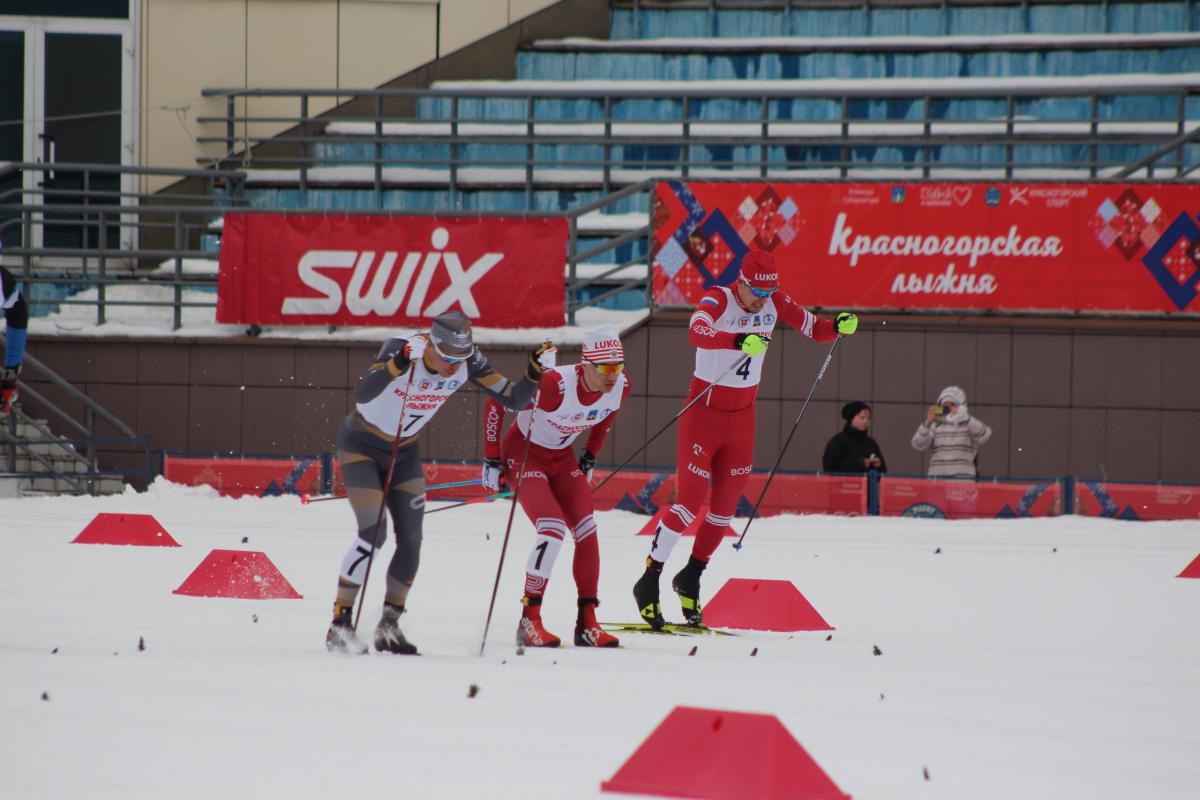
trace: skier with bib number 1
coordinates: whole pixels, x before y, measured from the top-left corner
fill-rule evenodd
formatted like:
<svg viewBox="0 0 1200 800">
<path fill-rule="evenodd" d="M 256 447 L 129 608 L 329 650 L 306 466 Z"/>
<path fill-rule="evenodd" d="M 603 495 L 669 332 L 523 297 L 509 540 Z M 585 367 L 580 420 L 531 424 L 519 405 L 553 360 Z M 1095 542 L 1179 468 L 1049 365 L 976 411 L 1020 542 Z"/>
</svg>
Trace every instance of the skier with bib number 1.
<svg viewBox="0 0 1200 800">
<path fill-rule="evenodd" d="M 503 413 L 492 400 L 485 414 L 485 446 L 484 487 L 496 490 L 503 472 L 510 487 L 517 487 L 517 471 L 521 471 L 518 501 L 536 529 L 534 542 L 527 560 L 522 614 L 516 635 L 518 644 L 525 647 L 558 647 L 561 639 L 545 628 L 540 607 L 559 552 L 567 535 L 574 539 L 573 572 L 578 594 L 574 644 L 583 647 L 618 647 L 618 639 L 602 629 L 596 619 L 600 558 L 590 481 L 596 458 L 623 402 L 632 388 L 624 369 L 624 350 L 615 327 L 602 326 L 585 331 L 581 363 L 546 369 L 541 379 L 535 406 L 522 411 L 501 441 L 495 416 Z M 587 437 L 584 452 L 577 458 L 571 443 L 586 431 Z"/>
</svg>

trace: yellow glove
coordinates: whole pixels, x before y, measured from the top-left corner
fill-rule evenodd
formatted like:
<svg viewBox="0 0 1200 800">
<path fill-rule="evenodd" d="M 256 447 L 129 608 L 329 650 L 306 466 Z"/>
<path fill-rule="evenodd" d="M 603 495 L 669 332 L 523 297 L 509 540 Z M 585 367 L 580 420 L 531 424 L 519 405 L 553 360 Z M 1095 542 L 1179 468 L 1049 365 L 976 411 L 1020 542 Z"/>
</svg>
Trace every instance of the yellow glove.
<svg viewBox="0 0 1200 800">
<path fill-rule="evenodd" d="M 843 312 L 836 315 L 835 322 L 837 333 L 841 335 L 851 335 L 856 332 L 858 325 L 858 318 L 854 313 Z"/>
<path fill-rule="evenodd" d="M 738 334 L 735 338 L 735 346 L 744 353 L 750 356 L 757 356 L 762 354 L 767 348 L 770 338 L 759 334 L 751 333 L 749 334 Z"/>
</svg>

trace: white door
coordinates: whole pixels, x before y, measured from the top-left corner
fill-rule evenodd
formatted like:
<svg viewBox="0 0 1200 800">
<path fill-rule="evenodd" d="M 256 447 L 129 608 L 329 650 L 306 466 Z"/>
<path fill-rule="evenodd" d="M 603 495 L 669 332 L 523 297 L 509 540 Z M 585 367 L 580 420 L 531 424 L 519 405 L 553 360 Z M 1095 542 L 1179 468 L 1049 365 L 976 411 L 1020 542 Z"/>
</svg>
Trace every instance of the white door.
<svg viewBox="0 0 1200 800">
<path fill-rule="evenodd" d="M 31 17 L 0 17 L 0 68 L 15 79 L 0 81 L 0 121 L 11 121 L 19 111 L 21 124 L 0 125 L 0 192 L 23 186 L 26 202 L 67 207 L 61 212 L 48 210 L 30 232 L 30 246 L 69 249 L 100 246 L 101 237 L 109 247 L 131 246 L 133 229 L 121 229 L 118 218 L 105 215 L 103 230 L 99 219 L 104 206 L 117 204 L 120 193 L 133 191 L 137 184 L 133 177 L 107 176 L 71 168 L 52 169 L 57 164 L 136 165 L 135 64 L 133 21 Z M 4 164 L 16 161 L 42 163 L 46 170 L 28 170 L 18 176 Z M 20 240 L 22 234 L 6 223 L 0 238 Z"/>
</svg>

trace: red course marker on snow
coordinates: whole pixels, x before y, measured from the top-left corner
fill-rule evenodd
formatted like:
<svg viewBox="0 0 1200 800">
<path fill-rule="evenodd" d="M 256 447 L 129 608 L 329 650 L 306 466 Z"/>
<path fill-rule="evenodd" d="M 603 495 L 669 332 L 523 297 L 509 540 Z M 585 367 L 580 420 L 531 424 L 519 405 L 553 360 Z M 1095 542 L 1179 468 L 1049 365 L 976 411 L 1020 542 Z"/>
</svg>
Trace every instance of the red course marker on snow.
<svg viewBox="0 0 1200 800">
<path fill-rule="evenodd" d="M 701 505 L 694 521 L 683 530 L 682 536 L 695 536 L 710 507 Z M 660 521 L 667 509 L 662 509 L 655 513 L 651 518 L 636 535 L 653 535 L 656 531 Z M 726 525 L 723 537 L 734 537 L 738 535 L 731 527 Z"/>
<path fill-rule="evenodd" d="M 775 716 L 676 706 L 610 780 L 601 783 L 601 790 L 607 792 L 711 800 L 736 800 L 742 798 L 778 800 L 850 800 L 827 775 Z"/>
<path fill-rule="evenodd" d="M 1200 555 L 1199 555 L 1176 577 L 1185 578 L 1193 578 L 1200 579 Z"/>
<path fill-rule="evenodd" d="M 773 631 L 815 631 L 834 630 L 789 580 L 729 579 L 703 608 L 704 623 L 710 627 Z"/>
<path fill-rule="evenodd" d="M 264 552 L 214 549 L 173 593 L 179 595 L 249 599 L 302 599 Z"/>
<path fill-rule="evenodd" d="M 99 513 L 71 543 L 140 546 L 180 547 L 178 543 L 153 516 L 144 514 L 129 514 Z"/>
</svg>

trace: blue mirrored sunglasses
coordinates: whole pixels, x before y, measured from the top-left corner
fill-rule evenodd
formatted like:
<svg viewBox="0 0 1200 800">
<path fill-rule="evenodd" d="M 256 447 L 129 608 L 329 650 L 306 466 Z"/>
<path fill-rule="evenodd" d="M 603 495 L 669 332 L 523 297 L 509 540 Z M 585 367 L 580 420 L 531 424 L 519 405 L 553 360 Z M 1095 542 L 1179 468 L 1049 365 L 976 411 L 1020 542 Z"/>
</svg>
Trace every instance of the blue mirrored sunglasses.
<svg viewBox="0 0 1200 800">
<path fill-rule="evenodd" d="M 756 297 L 761 298 L 768 298 L 778 291 L 780 287 L 776 287 L 769 289 L 760 289 L 751 285 L 749 281 L 744 277 L 742 277 L 741 281 L 746 288 Z"/>
<path fill-rule="evenodd" d="M 469 359 L 474 352 L 473 345 L 470 352 L 463 356 L 459 357 L 450 356 L 444 353 L 437 344 L 436 340 L 431 335 L 430 342 L 438 355 L 449 364 L 456 364 L 461 363 Z"/>
</svg>

